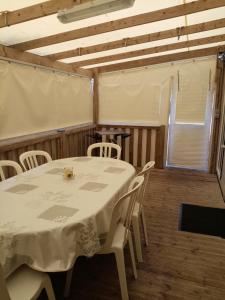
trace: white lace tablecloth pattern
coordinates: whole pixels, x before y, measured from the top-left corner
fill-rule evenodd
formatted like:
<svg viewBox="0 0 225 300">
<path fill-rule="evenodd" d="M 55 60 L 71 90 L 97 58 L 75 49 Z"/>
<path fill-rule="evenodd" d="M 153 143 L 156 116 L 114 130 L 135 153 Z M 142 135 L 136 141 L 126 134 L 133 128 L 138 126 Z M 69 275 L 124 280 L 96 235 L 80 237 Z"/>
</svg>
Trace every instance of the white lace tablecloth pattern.
<svg viewBox="0 0 225 300">
<path fill-rule="evenodd" d="M 126 162 L 109 158 L 89 157 L 79 157 L 58 160 L 42 165 L 34 169 L 8 179 L 0 183 L 0 260 L 6 277 L 23 263 L 34 269 L 46 272 L 68 271 L 73 265 L 76 258 L 81 255 L 92 256 L 100 249 L 102 240 L 109 227 L 113 204 L 126 190 L 135 173 L 134 167 Z M 75 174 L 74 179 L 63 180 L 63 171 L 64 167 L 73 167 Z"/>
</svg>

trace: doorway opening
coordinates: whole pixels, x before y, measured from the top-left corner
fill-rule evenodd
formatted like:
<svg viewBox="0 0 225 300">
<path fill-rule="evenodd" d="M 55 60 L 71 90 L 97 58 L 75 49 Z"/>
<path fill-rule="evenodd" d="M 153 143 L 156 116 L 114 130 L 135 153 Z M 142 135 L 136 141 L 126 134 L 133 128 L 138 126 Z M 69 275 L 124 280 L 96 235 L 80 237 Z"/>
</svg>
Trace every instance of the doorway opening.
<svg viewBox="0 0 225 300">
<path fill-rule="evenodd" d="M 212 72 L 209 64 L 202 62 L 192 62 L 192 63 L 177 71 L 177 75 L 173 79 L 172 89 L 171 93 L 168 132 L 167 153 L 166 166 L 170 167 L 194 170 L 209 172 L 209 168 L 211 141 L 212 119 L 214 96 L 212 81 Z"/>
</svg>

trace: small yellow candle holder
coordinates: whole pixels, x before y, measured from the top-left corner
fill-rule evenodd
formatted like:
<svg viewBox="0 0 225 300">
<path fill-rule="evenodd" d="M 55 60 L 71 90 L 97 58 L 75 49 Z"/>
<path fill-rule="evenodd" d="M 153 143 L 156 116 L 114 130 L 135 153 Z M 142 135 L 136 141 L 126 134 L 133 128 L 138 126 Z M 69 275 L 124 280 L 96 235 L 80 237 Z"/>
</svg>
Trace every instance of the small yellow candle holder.
<svg viewBox="0 0 225 300">
<path fill-rule="evenodd" d="M 66 167 L 65 169 L 64 167 L 63 178 L 67 180 L 72 179 L 75 177 L 74 170 L 73 172 L 73 167 Z"/>
</svg>

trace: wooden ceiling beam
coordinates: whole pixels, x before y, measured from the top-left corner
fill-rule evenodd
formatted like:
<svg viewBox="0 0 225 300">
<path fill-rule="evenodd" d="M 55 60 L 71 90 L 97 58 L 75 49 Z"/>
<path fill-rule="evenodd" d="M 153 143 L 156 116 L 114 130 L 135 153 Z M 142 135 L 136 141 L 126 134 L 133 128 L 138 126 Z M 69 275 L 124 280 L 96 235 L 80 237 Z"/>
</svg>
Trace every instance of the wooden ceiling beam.
<svg viewBox="0 0 225 300">
<path fill-rule="evenodd" d="M 88 69 L 91 71 L 95 71 L 99 73 L 102 73 L 118 71 L 128 69 L 136 68 L 153 65 L 165 63 L 169 62 L 173 62 L 181 60 L 190 59 L 200 57 L 204 57 L 212 55 L 216 55 L 217 53 L 221 51 L 225 51 L 225 45 L 222 45 L 218 47 L 213 47 L 196 50 L 188 51 L 177 53 L 166 55 L 159 56 L 145 59 L 140 59 L 138 60 L 121 63 L 95 68 Z"/>
<path fill-rule="evenodd" d="M 123 53 L 107 56 L 92 59 L 70 63 L 73 67 L 79 67 L 91 65 L 120 60 L 141 56 L 163 52 L 174 50 L 191 47 L 221 42 L 225 41 L 225 34 L 221 35 L 220 35 L 209 37 L 185 41 L 183 42 L 173 43 L 165 45 L 153 47 L 145 49 L 139 50 Z"/>
<path fill-rule="evenodd" d="M 54 14 L 61 10 L 70 8 L 81 3 L 87 2 L 91 0 L 79 0 L 81 1 L 73 0 L 51 0 L 27 7 L 23 8 L 13 11 L 8 11 L 0 12 L 0 28 L 9 26 L 28 21 L 43 17 Z"/>
<path fill-rule="evenodd" d="M 51 60 L 47 58 L 41 56 L 26 52 L 22 52 L 13 48 L 4 46 L 5 45 L 0 45 L 0 57 L 6 58 L 27 63 L 38 65 L 66 72 L 80 74 L 78 75 L 92 77 L 92 73 L 88 70 L 73 67 L 73 66 L 59 62 L 54 62 Z"/>
<path fill-rule="evenodd" d="M 62 43 L 68 41 L 86 37 L 114 31 L 122 29 L 141 25 L 173 18 L 203 11 L 224 6 L 225 6 L 225 0 L 200 0 L 192 2 L 171 7 L 134 16 L 95 25 L 83 28 L 65 32 L 25 42 L 20 43 L 12 46 L 15 48 L 23 51 L 42 47 L 54 44 Z"/>
<path fill-rule="evenodd" d="M 132 46 L 136 45 L 165 39 L 197 33 L 216 29 L 225 27 L 225 18 L 216 20 L 183 27 L 157 32 L 129 38 L 122 39 L 111 42 L 85 47 L 79 48 L 72 50 L 65 51 L 54 54 L 49 55 L 45 56 L 53 60 L 59 60 L 67 58 L 86 55 L 106 51 L 121 48 Z"/>
</svg>

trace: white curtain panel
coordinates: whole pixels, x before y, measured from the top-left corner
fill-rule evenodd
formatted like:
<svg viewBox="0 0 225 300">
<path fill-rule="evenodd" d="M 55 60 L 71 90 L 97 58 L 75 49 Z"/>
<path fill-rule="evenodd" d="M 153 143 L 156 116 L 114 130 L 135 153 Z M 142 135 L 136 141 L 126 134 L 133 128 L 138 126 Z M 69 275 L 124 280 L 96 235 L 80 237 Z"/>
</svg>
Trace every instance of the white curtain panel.
<svg viewBox="0 0 225 300">
<path fill-rule="evenodd" d="M 92 100 L 90 79 L 86 78 L 72 76 L 67 74 L 60 73 L 15 63 L 0 61 L 0 139 L 18 136 L 28 134 L 90 122 L 92 122 L 93 101 Z"/>
</svg>

